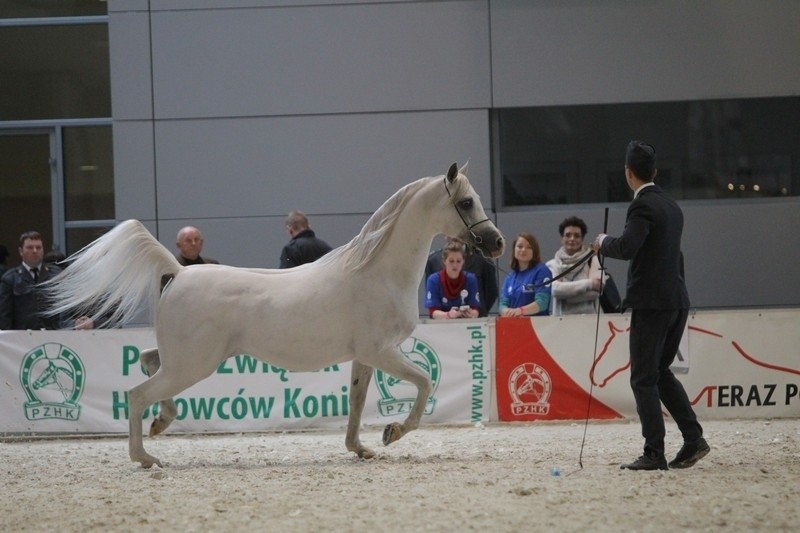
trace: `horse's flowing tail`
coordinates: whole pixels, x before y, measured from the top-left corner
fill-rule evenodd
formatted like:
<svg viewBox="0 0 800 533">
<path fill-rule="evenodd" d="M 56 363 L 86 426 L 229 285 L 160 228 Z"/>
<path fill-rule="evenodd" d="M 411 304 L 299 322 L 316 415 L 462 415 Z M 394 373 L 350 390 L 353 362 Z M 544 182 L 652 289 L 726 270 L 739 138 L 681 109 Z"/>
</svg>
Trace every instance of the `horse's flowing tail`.
<svg viewBox="0 0 800 533">
<path fill-rule="evenodd" d="M 172 253 L 159 243 L 138 220 L 126 220 L 67 259 L 68 268 L 45 285 L 49 304 L 48 314 L 76 317 L 88 316 L 96 322 L 102 321 L 106 327 L 126 322 L 148 298 L 151 308 L 155 313 L 160 295 L 162 276 L 176 274 L 182 267 Z"/>
</svg>

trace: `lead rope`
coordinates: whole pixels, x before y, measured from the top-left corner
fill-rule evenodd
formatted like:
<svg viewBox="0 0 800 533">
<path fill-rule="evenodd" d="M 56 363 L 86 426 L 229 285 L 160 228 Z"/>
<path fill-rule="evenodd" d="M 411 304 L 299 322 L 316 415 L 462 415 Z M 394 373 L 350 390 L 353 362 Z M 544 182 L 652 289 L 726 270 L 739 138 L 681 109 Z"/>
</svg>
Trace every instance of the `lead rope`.
<svg viewBox="0 0 800 533">
<path fill-rule="evenodd" d="M 534 290 L 551 284 L 556 281 L 557 281 L 571 273 L 579 267 L 580 267 L 589 260 L 595 253 L 591 249 L 588 252 L 571 266 L 560 274 L 551 279 L 547 279 L 541 283 L 529 287 L 529 290 Z M 499 272 L 509 275 L 510 273 L 498 265 L 495 260 L 496 267 Z M 601 289 L 602 287 L 602 280 L 601 282 Z"/>
</svg>

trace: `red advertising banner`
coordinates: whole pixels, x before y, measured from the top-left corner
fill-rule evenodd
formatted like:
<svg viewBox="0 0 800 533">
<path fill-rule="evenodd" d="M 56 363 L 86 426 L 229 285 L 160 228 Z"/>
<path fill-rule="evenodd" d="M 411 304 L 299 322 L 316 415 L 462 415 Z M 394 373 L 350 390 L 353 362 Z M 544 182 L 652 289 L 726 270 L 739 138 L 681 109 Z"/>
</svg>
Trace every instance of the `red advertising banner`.
<svg viewBox="0 0 800 533">
<path fill-rule="evenodd" d="M 499 318 L 496 323 L 496 391 L 499 420 L 504 421 L 520 421 L 586 419 L 588 409 L 590 419 L 604 419 L 625 418 L 621 414 L 594 398 L 590 401 L 590 393 L 577 383 L 556 361 L 544 346 L 537 335 L 533 326 L 535 319 L 523 318 Z"/>
</svg>

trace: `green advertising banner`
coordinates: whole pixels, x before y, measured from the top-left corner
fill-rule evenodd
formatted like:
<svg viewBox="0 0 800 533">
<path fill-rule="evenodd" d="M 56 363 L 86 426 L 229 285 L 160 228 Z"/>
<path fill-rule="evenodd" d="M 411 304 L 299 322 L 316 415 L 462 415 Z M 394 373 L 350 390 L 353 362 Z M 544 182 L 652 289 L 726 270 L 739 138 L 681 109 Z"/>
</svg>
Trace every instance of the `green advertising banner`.
<svg viewBox="0 0 800 533">
<path fill-rule="evenodd" d="M 0 424 L 1 433 L 124 433 L 128 431 L 127 391 L 147 379 L 139 360 L 141 352 L 156 345 L 154 332 L 150 328 L 84 331 L 0 331 L 0 372 L 2 376 Z M 226 359 L 211 376 L 176 396 L 178 415 L 169 432 L 257 431 L 345 426 L 349 411 L 350 362 L 309 372 L 293 372 L 242 354 Z M 434 391 L 427 403 L 422 423 L 478 423 L 490 420 L 492 391 L 492 345 L 488 321 L 479 319 L 419 325 L 411 337 L 398 347 L 406 357 L 429 374 Z M 362 423 L 381 425 L 404 419 L 416 398 L 416 387 L 375 369 L 362 419 Z M 144 411 L 145 428 L 159 410 L 156 403 Z"/>
</svg>

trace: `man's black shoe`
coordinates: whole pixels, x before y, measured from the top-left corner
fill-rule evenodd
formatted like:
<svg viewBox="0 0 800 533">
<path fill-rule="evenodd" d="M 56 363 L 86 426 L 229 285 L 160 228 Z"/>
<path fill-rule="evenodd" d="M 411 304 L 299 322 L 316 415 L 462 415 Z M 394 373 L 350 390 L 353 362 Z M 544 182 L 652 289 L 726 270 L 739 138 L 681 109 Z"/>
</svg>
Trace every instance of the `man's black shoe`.
<svg viewBox="0 0 800 533">
<path fill-rule="evenodd" d="M 668 470 L 668 465 L 664 455 L 656 456 L 642 455 L 632 463 L 626 464 L 621 464 L 620 469 L 639 470 Z"/>
<path fill-rule="evenodd" d="M 681 449 L 673 460 L 669 462 L 669 467 L 677 469 L 689 468 L 695 464 L 710 452 L 710 448 L 705 439 L 700 438 L 692 442 L 685 442 Z"/>
</svg>

